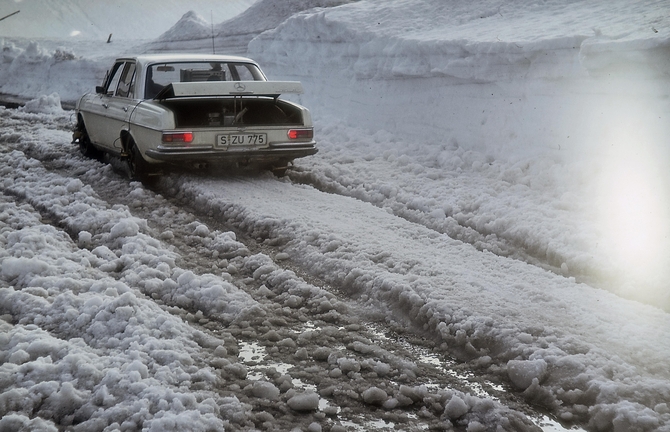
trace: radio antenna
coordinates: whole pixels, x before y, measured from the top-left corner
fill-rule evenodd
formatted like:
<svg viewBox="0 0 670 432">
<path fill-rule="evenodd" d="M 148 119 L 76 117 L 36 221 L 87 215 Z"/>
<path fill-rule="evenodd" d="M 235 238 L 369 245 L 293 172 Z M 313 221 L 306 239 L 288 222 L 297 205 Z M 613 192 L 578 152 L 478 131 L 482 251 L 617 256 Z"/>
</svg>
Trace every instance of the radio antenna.
<svg viewBox="0 0 670 432">
<path fill-rule="evenodd" d="M 211 30 L 212 46 L 212 53 L 215 54 L 215 49 L 214 34 L 213 17 L 213 13 L 214 12 L 210 11 Z"/>
</svg>

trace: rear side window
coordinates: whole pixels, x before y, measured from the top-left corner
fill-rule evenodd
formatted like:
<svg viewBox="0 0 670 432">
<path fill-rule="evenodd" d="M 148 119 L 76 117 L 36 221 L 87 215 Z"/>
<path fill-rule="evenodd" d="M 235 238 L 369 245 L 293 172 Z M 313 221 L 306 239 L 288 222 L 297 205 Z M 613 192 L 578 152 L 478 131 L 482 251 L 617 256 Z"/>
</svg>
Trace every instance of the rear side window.
<svg viewBox="0 0 670 432">
<path fill-rule="evenodd" d="M 123 69 L 124 62 L 118 62 L 112 67 L 111 74 L 108 78 L 105 89 L 105 93 L 110 96 L 114 95 L 121 77 L 124 67 Z"/>
<path fill-rule="evenodd" d="M 125 64 L 125 65 L 121 74 L 116 93 L 116 96 L 123 97 L 134 98 L 134 85 L 135 71 L 136 67 L 134 62 L 129 62 Z"/>
<path fill-rule="evenodd" d="M 107 77 L 105 85 L 105 94 L 109 96 L 127 97 L 134 98 L 135 78 L 135 71 L 136 67 L 134 62 L 116 62 Z"/>
<path fill-rule="evenodd" d="M 254 68 L 249 67 L 252 65 L 244 64 L 235 64 L 231 63 L 229 66 L 232 76 L 236 77 L 236 80 L 245 81 L 252 81 L 256 80 Z"/>
</svg>

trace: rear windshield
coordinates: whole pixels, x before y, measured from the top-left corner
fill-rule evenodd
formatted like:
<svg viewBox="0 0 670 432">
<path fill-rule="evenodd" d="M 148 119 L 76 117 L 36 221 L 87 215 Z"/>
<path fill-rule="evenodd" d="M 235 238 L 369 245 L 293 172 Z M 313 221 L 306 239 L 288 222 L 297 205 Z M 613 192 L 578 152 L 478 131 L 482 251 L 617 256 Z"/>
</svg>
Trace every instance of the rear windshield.
<svg viewBox="0 0 670 432">
<path fill-rule="evenodd" d="M 260 70 L 256 65 L 248 63 L 228 62 L 191 62 L 187 63 L 165 63 L 150 65 L 147 71 L 145 98 L 149 99 L 153 98 L 167 85 L 173 82 L 223 81 L 264 81 L 265 78 Z"/>
</svg>

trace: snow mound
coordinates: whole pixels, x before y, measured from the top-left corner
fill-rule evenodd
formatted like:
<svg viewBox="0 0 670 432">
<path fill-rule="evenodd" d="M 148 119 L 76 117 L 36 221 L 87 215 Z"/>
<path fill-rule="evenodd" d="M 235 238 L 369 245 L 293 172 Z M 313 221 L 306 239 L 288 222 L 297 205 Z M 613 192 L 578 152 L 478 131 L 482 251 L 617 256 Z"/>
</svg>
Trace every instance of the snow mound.
<svg viewBox="0 0 670 432">
<path fill-rule="evenodd" d="M 57 93 L 53 93 L 49 95 L 44 95 L 39 98 L 28 101 L 23 108 L 25 112 L 32 113 L 61 114 L 65 112 L 62 110 L 60 97 Z"/>
<path fill-rule="evenodd" d="M 272 29 L 294 14 L 302 11 L 316 8 L 333 7 L 349 3 L 353 0 L 291 0 L 278 2 L 270 0 L 260 0 L 251 5 L 247 10 L 228 20 L 213 26 L 205 20 L 190 13 L 185 15 L 181 20 L 156 40 L 138 47 L 139 51 L 148 52 L 179 51 L 210 52 L 213 47 L 216 53 L 239 54 L 246 54 L 246 46 L 254 37 L 267 30 Z M 214 33 L 214 48 L 209 40 Z"/>
<path fill-rule="evenodd" d="M 193 11 L 189 11 L 172 27 L 167 31 L 158 37 L 156 41 L 176 41 L 194 39 L 203 39 L 211 36 L 211 24 L 209 23 L 202 17 Z"/>
<path fill-rule="evenodd" d="M 220 24 L 215 27 L 217 33 L 226 34 L 230 34 L 259 33 L 276 27 L 291 16 L 300 12 L 317 8 L 330 8 L 358 1 L 356 0 L 290 0 L 278 2 L 271 0 L 259 0 L 245 11 L 239 15 L 227 21 Z"/>
<path fill-rule="evenodd" d="M 512 360 L 507 363 L 507 369 L 509 377 L 513 384 L 521 390 L 525 390 L 535 382 L 539 383 L 543 379 L 547 372 L 547 362 L 541 359 L 539 360 Z"/>
<path fill-rule="evenodd" d="M 86 91 L 90 91 L 102 81 L 106 69 L 109 65 L 107 59 L 102 65 L 96 61 L 79 57 L 71 49 L 63 48 L 47 49 L 35 41 L 29 41 L 25 48 L 18 46 L 14 42 L 2 41 L 2 55 L 0 66 L 0 93 L 4 93 L 31 99 L 38 98 L 38 100 L 30 103 L 29 112 L 52 113 L 56 110 L 56 94 L 61 100 L 74 101 Z M 51 95 L 45 97 L 40 95 Z"/>
</svg>

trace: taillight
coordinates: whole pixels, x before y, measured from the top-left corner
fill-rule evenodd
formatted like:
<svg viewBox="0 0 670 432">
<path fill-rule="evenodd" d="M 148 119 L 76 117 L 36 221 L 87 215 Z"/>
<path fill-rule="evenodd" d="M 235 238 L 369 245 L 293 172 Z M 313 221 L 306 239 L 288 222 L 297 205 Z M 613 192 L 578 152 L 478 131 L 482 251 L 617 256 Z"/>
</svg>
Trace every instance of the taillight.
<svg viewBox="0 0 670 432">
<path fill-rule="evenodd" d="M 298 139 L 309 139 L 313 138 L 313 130 L 314 129 L 311 128 L 307 129 L 290 129 L 288 132 L 288 138 L 293 140 Z"/>
<path fill-rule="evenodd" d="M 162 142 L 169 143 L 191 143 L 193 140 L 193 132 L 176 132 L 174 133 L 162 133 Z"/>
</svg>

